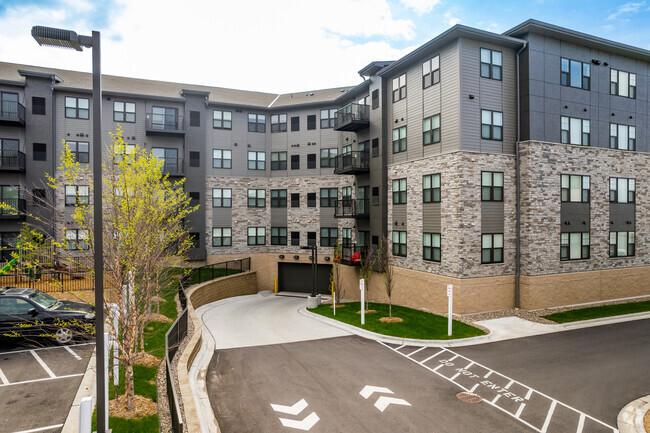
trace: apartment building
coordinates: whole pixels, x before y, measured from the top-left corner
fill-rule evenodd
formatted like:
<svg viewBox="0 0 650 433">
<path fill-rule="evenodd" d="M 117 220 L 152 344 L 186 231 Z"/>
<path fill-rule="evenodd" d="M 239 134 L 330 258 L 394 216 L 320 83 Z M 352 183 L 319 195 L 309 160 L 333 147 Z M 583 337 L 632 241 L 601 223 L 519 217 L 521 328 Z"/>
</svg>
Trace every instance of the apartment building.
<svg viewBox="0 0 650 433">
<path fill-rule="evenodd" d="M 649 208 L 648 191 L 648 71 L 650 52 L 530 19 L 501 35 L 457 25 L 397 61 L 373 62 L 358 71 L 364 81 L 355 86 L 282 95 L 108 76 L 103 76 L 103 139 L 120 124 L 127 142 L 143 145 L 164 161 L 164 169 L 170 176 L 186 178 L 185 189 L 202 208 L 187 221 L 196 240 L 191 259 L 211 263 L 251 255 L 260 288 L 272 289 L 277 277 L 280 290 L 310 290 L 310 252 L 300 247 L 318 246 L 320 290 L 327 291 L 329 267 L 335 259 L 344 264 L 345 297 L 358 298 L 358 273 L 353 258 L 379 246 L 381 237 L 387 237 L 396 268 L 395 303 L 438 311 L 446 309 L 446 285 L 453 284 L 455 309 L 460 312 L 486 311 L 517 306 L 530 309 L 650 294 Z M 39 200 L 55 200 L 62 208 L 67 200 L 62 193 L 56 199 L 40 183 L 44 172 L 54 173 L 65 139 L 81 164 L 91 160 L 90 76 L 84 73 L 0 62 L 2 109 L 0 120 L 0 200 L 15 202 L 29 212 L 39 212 Z M 1 215 L 0 242 L 11 246 L 24 217 Z M 371 298 L 385 300 L 381 278 L 371 280 Z M 70 198 L 83 197 L 84 185 L 71 186 Z M 342 257 L 334 257 L 332 249 L 337 240 L 345 246 Z"/>
</svg>

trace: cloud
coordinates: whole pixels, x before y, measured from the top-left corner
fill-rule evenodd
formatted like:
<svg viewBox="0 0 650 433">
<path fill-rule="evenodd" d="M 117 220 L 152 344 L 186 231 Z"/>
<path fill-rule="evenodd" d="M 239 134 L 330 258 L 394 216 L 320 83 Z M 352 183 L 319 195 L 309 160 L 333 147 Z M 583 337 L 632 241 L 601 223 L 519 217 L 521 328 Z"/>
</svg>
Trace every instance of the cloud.
<svg viewBox="0 0 650 433">
<path fill-rule="evenodd" d="M 418 15 L 422 15 L 430 12 L 433 8 L 439 4 L 441 0 L 399 0 L 403 5 L 414 10 Z"/>
<path fill-rule="evenodd" d="M 444 15 L 445 19 L 446 19 L 449 26 L 452 27 L 457 24 L 461 22 L 460 18 L 454 16 L 455 14 L 453 11 L 449 10 Z"/>
<path fill-rule="evenodd" d="M 615 12 L 608 16 L 607 20 L 613 20 L 623 15 L 637 13 L 640 9 L 646 5 L 645 1 L 641 2 L 630 2 L 620 6 Z"/>
</svg>

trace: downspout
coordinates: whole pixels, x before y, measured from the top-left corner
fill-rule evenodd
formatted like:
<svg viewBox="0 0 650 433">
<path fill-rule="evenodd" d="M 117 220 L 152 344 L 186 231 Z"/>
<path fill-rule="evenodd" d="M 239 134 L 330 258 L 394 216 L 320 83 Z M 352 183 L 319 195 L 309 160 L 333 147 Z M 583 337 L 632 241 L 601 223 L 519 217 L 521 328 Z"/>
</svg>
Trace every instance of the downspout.
<svg viewBox="0 0 650 433">
<path fill-rule="evenodd" d="M 516 116 L 517 120 L 517 140 L 515 144 L 516 180 L 516 247 L 515 264 L 516 268 L 515 273 L 515 308 L 520 309 L 520 276 L 521 264 L 520 257 L 521 249 L 520 245 L 521 231 L 520 202 L 520 164 L 519 147 L 521 136 L 521 128 L 520 124 L 521 120 L 520 109 L 520 53 L 527 48 L 527 43 L 525 40 L 522 47 L 516 52 L 516 100 L 517 112 Z"/>
</svg>

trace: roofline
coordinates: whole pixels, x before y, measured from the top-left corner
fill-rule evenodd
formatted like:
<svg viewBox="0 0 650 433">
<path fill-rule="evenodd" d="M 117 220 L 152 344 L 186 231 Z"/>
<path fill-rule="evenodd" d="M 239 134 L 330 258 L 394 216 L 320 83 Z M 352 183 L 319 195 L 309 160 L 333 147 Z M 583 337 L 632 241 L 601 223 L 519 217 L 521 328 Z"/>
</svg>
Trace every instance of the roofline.
<svg viewBox="0 0 650 433">
<path fill-rule="evenodd" d="M 356 86 L 350 89 L 333 100 L 334 103 L 339 103 L 348 99 L 349 98 L 353 98 L 362 94 L 369 89 L 370 84 L 370 80 L 364 80 Z"/>
<path fill-rule="evenodd" d="M 5 85 L 19 87 L 24 87 L 26 86 L 25 82 L 9 80 L 0 79 L 0 84 Z"/>
<path fill-rule="evenodd" d="M 581 44 L 597 48 L 605 48 L 606 50 L 624 54 L 631 57 L 643 59 L 647 61 L 650 60 L 650 51 L 640 48 L 595 36 L 532 19 L 528 20 L 505 32 L 504 35 L 521 35 L 532 30 L 541 30 L 541 34 L 557 35 L 570 40 L 574 39 Z"/>
<path fill-rule="evenodd" d="M 64 81 L 55 74 L 43 72 L 31 71 L 23 69 L 18 69 L 17 71 L 21 76 L 26 77 L 41 78 L 45 78 L 50 79 L 56 83 L 60 83 Z"/>
<path fill-rule="evenodd" d="M 458 24 L 439 35 L 378 72 L 378 76 L 383 76 L 402 68 L 408 65 L 419 57 L 424 53 L 439 45 L 444 45 L 447 43 L 462 37 L 474 38 L 478 38 L 499 44 L 506 45 L 516 48 L 520 47 L 526 43 L 524 40 L 505 35 L 494 33 Z"/>
</svg>

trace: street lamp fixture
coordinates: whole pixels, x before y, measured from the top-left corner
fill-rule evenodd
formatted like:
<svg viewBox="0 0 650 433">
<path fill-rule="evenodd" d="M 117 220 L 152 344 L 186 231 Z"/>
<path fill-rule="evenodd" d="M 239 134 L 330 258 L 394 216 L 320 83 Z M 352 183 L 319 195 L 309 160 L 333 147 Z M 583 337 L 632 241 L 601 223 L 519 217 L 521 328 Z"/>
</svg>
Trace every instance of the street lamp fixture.
<svg viewBox="0 0 650 433">
<path fill-rule="evenodd" d="M 97 432 L 103 433 L 107 431 L 107 412 L 105 372 L 104 308 L 103 289 L 103 239 L 102 190 L 102 155 L 101 132 L 101 75 L 100 32 L 92 31 L 92 36 L 78 35 L 75 31 L 39 26 L 34 26 L 30 32 L 39 45 L 83 51 L 83 47 L 92 48 L 92 89 L 93 101 L 92 105 L 93 115 L 93 186 L 94 248 L 95 307 L 96 313 L 95 333 L 96 337 L 96 358 L 97 372 L 96 379 L 97 401 Z"/>
</svg>

